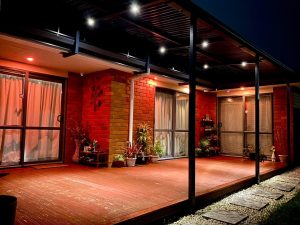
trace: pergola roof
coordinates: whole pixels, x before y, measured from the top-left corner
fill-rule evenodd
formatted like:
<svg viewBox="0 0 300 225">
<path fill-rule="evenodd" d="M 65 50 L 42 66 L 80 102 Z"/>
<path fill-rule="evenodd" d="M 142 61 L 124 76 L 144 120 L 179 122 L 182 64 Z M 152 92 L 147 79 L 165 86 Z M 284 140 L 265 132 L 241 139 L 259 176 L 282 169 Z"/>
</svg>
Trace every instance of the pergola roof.
<svg viewBox="0 0 300 225">
<path fill-rule="evenodd" d="M 190 16 L 192 11 L 198 16 L 197 27 L 197 58 L 196 67 L 198 84 L 218 89 L 242 86 L 250 86 L 254 84 L 254 60 L 257 54 L 261 60 L 260 66 L 261 72 L 261 84 L 272 84 L 296 82 L 296 76 L 293 71 L 268 55 L 250 44 L 235 34 L 228 28 L 190 1 L 184 0 L 158 0 L 154 1 L 146 0 L 140 0 L 141 13 L 135 17 L 129 13 L 129 7 L 132 1 L 124 0 L 60 0 L 38 1 L 30 0 L 26 1 L 8 0 L 3 0 L 1 12 L 1 31 L 7 33 L 49 43 L 71 50 L 75 37 L 76 31 L 80 30 L 80 40 L 79 51 L 85 53 L 112 60 L 140 68 L 144 66 L 145 58 L 149 56 L 152 71 L 188 81 L 188 60 L 189 38 Z M 96 18 L 96 25 L 93 29 L 86 26 L 85 21 L 88 16 Z M 168 49 L 166 55 L 160 55 L 158 51 L 160 46 L 164 46 Z M 206 39 L 210 45 L 205 49 L 200 44 Z M 240 65 L 242 61 L 249 62 L 245 68 Z M 203 64 L 208 64 L 210 69 L 203 69 Z M 129 58 L 127 54 L 134 56 Z"/>
</svg>

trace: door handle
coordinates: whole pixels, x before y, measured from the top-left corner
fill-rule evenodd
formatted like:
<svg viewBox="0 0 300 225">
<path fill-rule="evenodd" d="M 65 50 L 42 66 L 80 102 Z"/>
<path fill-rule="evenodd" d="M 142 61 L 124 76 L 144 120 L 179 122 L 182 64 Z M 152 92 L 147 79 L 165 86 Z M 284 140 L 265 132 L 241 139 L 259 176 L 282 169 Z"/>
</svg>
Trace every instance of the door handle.
<svg viewBox="0 0 300 225">
<path fill-rule="evenodd" d="M 57 121 L 61 123 L 62 121 L 62 115 L 58 115 L 57 117 Z"/>
</svg>

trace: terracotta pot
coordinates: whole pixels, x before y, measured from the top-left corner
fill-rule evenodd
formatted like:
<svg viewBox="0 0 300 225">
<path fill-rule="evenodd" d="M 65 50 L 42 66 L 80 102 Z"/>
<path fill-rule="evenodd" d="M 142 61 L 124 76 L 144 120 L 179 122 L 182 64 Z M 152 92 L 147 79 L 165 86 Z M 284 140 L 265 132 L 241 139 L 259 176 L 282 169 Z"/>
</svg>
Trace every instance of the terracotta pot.
<svg viewBox="0 0 300 225">
<path fill-rule="evenodd" d="M 153 155 L 151 157 L 151 162 L 153 163 L 157 163 L 159 158 L 159 156 Z"/>
<path fill-rule="evenodd" d="M 278 155 L 279 159 L 280 162 L 287 163 L 288 161 L 288 155 Z"/>
<path fill-rule="evenodd" d="M 134 167 L 136 162 L 136 158 L 126 158 L 126 162 L 128 167 Z"/>
</svg>

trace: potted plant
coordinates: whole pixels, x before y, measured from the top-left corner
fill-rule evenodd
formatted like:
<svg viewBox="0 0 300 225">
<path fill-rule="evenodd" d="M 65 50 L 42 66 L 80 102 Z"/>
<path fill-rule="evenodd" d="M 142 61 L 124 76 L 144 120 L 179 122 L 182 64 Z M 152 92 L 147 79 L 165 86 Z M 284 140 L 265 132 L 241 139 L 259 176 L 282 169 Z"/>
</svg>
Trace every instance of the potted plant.
<svg viewBox="0 0 300 225">
<path fill-rule="evenodd" d="M 149 153 L 151 152 L 152 142 L 152 130 L 150 126 L 147 123 L 143 122 L 145 123 L 140 123 L 137 128 L 137 143 L 140 145 L 141 149 L 138 155 L 137 154 L 137 159 L 136 163 L 141 164 L 146 164 L 149 160 Z"/>
<path fill-rule="evenodd" d="M 113 167 L 123 167 L 125 164 L 125 159 L 123 154 L 115 154 L 113 158 L 112 168 Z"/>
<path fill-rule="evenodd" d="M 208 139 L 206 138 L 202 138 L 200 141 L 200 149 L 202 150 L 202 154 L 206 156 L 209 154 L 209 145 L 210 143 Z"/>
<path fill-rule="evenodd" d="M 153 149 L 152 147 L 151 162 L 154 163 L 158 162 L 159 157 L 161 157 L 163 153 L 163 148 L 161 144 L 160 140 L 157 140 L 155 143 Z"/>
<path fill-rule="evenodd" d="M 136 161 L 137 157 L 137 155 L 140 151 L 141 147 L 138 145 L 134 143 L 129 143 L 124 149 L 124 156 L 126 159 L 126 163 L 128 167 L 132 167 L 135 166 Z"/>
</svg>

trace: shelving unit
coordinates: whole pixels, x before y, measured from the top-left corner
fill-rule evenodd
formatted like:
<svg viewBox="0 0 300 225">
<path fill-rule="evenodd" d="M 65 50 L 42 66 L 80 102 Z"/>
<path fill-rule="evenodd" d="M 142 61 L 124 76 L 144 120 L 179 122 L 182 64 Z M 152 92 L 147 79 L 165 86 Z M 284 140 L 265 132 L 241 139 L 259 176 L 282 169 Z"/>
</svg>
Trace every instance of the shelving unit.
<svg viewBox="0 0 300 225">
<path fill-rule="evenodd" d="M 203 118 L 201 121 L 201 123 L 202 133 L 204 134 L 204 138 L 206 138 L 209 142 L 208 148 L 209 150 L 209 154 L 212 155 L 216 155 L 220 153 L 219 141 L 218 132 L 216 128 L 214 126 L 214 121 L 211 119 L 207 118 Z"/>
<path fill-rule="evenodd" d="M 80 154 L 79 159 L 79 163 L 86 165 L 93 165 L 97 167 L 97 168 L 100 166 L 107 166 L 108 164 L 108 153 L 99 151 L 92 152 L 90 151 L 81 151 Z"/>
</svg>

